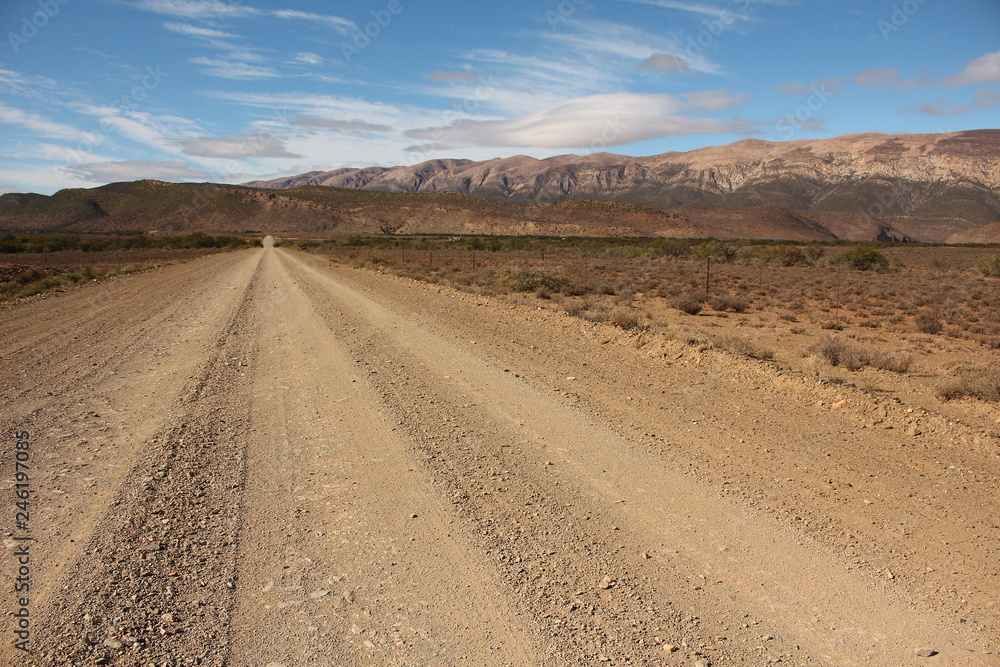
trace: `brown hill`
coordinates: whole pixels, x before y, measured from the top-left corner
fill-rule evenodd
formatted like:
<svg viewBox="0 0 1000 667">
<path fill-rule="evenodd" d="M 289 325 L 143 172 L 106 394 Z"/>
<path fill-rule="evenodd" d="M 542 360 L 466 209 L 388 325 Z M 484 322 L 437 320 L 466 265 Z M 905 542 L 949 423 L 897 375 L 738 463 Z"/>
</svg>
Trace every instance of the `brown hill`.
<svg viewBox="0 0 1000 667">
<path fill-rule="evenodd" d="M 723 207 L 767 207 L 778 216 L 770 220 L 761 208 L 734 214 L 740 220 L 732 230 L 714 215 L 706 213 L 721 235 L 769 237 L 771 228 L 785 229 L 788 215 L 818 222 L 838 237 L 859 240 L 914 239 L 924 241 L 943 241 L 955 233 L 1000 220 L 1000 129 L 921 135 L 858 134 L 822 140 L 772 142 L 750 139 L 727 145 L 639 158 L 601 153 L 586 156 L 566 155 L 540 160 L 523 155 L 480 162 L 464 160 L 435 160 L 408 167 L 344 169 L 251 183 L 253 187 L 287 189 L 311 184 L 389 192 L 462 192 L 489 198 L 525 202 L 540 202 L 585 199 L 638 202 L 667 212 L 686 204 L 705 203 Z M 761 226 L 747 225 L 751 218 L 759 221 Z"/>
</svg>

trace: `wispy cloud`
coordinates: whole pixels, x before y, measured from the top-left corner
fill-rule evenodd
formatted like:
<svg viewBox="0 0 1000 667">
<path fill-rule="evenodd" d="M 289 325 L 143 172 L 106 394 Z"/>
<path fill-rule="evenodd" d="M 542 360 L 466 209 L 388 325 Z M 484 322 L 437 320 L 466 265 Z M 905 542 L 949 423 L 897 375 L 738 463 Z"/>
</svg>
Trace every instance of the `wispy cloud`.
<svg viewBox="0 0 1000 667">
<path fill-rule="evenodd" d="M 319 14 L 294 10 L 275 10 L 270 13 L 275 17 L 287 20 L 300 20 L 322 25 L 333 29 L 345 35 L 353 35 L 358 29 L 356 25 L 353 21 L 337 16 Z"/>
<path fill-rule="evenodd" d="M 717 18 L 736 18 L 742 20 L 749 19 L 746 15 L 736 13 L 725 7 L 720 7 L 703 3 L 674 0 L 624 0 L 630 2 L 660 7 L 666 9 L 699 15 Z"/>
<path fill-rule="evenodd" d="M 40 137 L 77 142 L 98 142 L 101 138 L 96 134 L 83 131 L 69 125 L 57 122 L 39 115 L 0 103 L 0 124 L 14 125 L 29 131 Z"/>
<path fill-rule="evenodd" d="M 700 105 L 671 95 L 621 93 L 590 96 L 566 101 L 553 107 L 511 119 L 501 120 L 459 120 L 448 126 L 424 128 L 407 132 L 407 137 L 457 145 L 504 147 L 536 147 L 566 149 L 623 145 L 660 137 L 721 132 L 731 129 L 728 124 L 720 120 L 683 116 L 684 112 Z"/>
<path fill-rule="evenodd" d="M 433 82 L 460 81 L 474 81 L 480 78 L 480 77 L 473 73 L 468 71 L 444 71 L 438 70 L 433 72 L 429 75 L 429 79 Z"/>
<path fill-rule="evenodd" d="M 280 76 L 278 71 L 272 67 L 252 64 L 239 59 L 232 59 L 199 57 L 188 60 L 189 63 L 203 66 L 202 73 L 208 75 L 226 79 L 239 80 L 266 79 Z"/>
<path fill-rule="evenodd" d="M 638 65 L 640 69 L 646 69 L 655 70 L 668 73 L 681 73 L 688 70 L 688 65 L 686 60 L 677 56 L 667 54 L 657 53 L 652 55 Z"/>
<path fill-rule="evenodd" d="M 1000 82 L 1000 51 L 983 55 L 969 63 L 963 70 L 944 79 L 941 84 L 950 87 L 956 87 L 976 85 L 987 83 Z"/>
<path fill-rule="evenodd" d="M 190 163 L 179 160 L 151 161 L 120 160 L 80 164 L 72 166 L 72 171 L 81 178 L 89 181 L 103 183 L 119 181 L 132 181 L 142 178 L 175 181 L 210 180 L 215 174 Z"/>
<path fill-rule="evenodd" d="M 211 137 L 184 140 L 180 142 L 185 155 L 210 158 L 300 158 L 304 156 L 289 152 L 281 140 L 273 136 L 263 134 L 223 138 Z"/>
<path fill-rule="evenodd" d="M 956 102 L 951 100 L 939 99 L 919 105 L 904 108 L 904 113 L 915 113 L 938 117 L 950 117 L 963 115 L 984 109 L 1000 106 L 1000 91 L 986 88 L 977 91 L 975 100 L 970 103 Z"/>
<path fill-rule="evenodd" d="M 231 17 L 241 17 L 259 15 L 261 11 L 237 2 L 226 2 L 219 0 L 139 0 L 132 5 L 137 8 L 174 17 L 192 19 L 221 19 Z"/>
<path fill-rule="evenodd" d="M 340 120 L 323 118 L 311 116 L 299 116 L 289 123 L 293 126 L 326 130 L 330 130 L 340 132 L 368 132 L 383 133 L 392 131 L 391 126 L 380 124 L 375 124 L 356 119 L 352 120 Z"/>
<path fill-rule="evenodd" d="M 895 68 L 876 68 L 854 74 L 853 82 L 859 86 L 880 89 L 888 89 L 897 87 L 912 88 L 919 88 L 930 84 L 929 80 L 925 78 L 903 79 L 899 69 Z"/>
</svg>

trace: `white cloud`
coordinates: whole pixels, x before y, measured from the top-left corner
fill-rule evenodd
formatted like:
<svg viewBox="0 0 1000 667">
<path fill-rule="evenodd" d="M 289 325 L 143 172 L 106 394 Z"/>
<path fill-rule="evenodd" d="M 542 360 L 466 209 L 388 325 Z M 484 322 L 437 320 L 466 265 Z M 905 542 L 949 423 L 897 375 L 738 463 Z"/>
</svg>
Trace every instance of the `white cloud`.
<svg viewBox="0 0 1000 667">
<path fill-rule="evenodd" d="M 301 116 L 290 122 L 294 126 L 331 130 L 342 132 L 378 132 L 382 133 L 392 131 L 392 127 L 385 125 L 373 124 L 368 122 L 356 119 L 347 121 L 322 118 L 307 116 Z"/>
<path fill-rule="evenodd" d="M 230 17 L 240 17 L 258 15 L 260 11 L 237 2 L 229 2 L 218 0 L 138 0 L 133 6 L 140 9 L 181 18 L 196 19 L 220 19 Z"/>
<path fill-rule="evenodd" d="M 1000 106 L 1000 91 L 986 88 L 976 91 L 976 99 L 970 103 L 965 103 L 942 99 L 935 100 L 916 106 L 903 108 L 905 113 L 916 113 L 938 117 L 949 117 L 963 115 L 991 107 Z"/>
<path fill-rule="evenodd" d="M 995 82 L 1000 82 L 1000 51 L 981 56 L 968 64 L 963 70 L 944 79 L 941 84 L 951 87 L 967 86 Z"/>
<path fill-rule="evenodd" d="M 292 55 L 289 60 L 289 64 L 298 65 L 321 65 L 325 60 L 320 55 L 310 52 L 299 52 Z"/>
<path fill-rule="evenodd" d="M 722 132 L 731 128 L 727 123 L 712 119 L 686 117 L 678 114 L 691 107 L 689 103 L 671 95 L 619 93 L 589 96 L 565 101 L 559 105 L 511 119 L 497 120 L 459 120 L 448 126 L 424 128 L 407 132 L 406 136 L 436 143 L 504 147 L 535 147 L 565 149 L 624 145 L 640 141 L 668 136 Z"/>
<path fill-rule="evenodd" d="M 9 106 L 0 102 L 0 123 L 18 126 L 37 134 L 42 137 L 61 140 L 84 142 L 98 142 L 100 137 L 92 133 L 85 132 L 66 124 L 56 122 L 42 116 Z"/>
<path fill-rule="evenodd" d="M 480 77 L 473 73 L 468 71 L 444 71 L 438 70 L 432 72 L 429 77 L 432 82 L 459 81 L 474 81 L 480 78 Z"/>
<path fill-rule="evenodd" d="M 346 35 L 352 35 L 358 30 L 356 25 L 353 21 L 336 16 L 319 14 L 294 10 L 273 10 L 272 15 L 276 17 L 287 20 L 300 20 L 318 24 L 333 28 L 339 32 Z"/>
<path fill-rule="evenodd" d="M 639 68 L 656 70 L 669 73 L 681 73 L 687 71 L 688 67 L 687 61 L 677 56 L 667 54 L 657 53 L 650 56 L 639 65 Z"/>
<path fill-rule="evenodd" d="M 188 60 L 189 63 L 203 66 L 202 73 L 207 75 L 225 79 L 242 80 L 275 78 L 280 75 L 274 68 L 266 66 L 256 65 L 240 60 L 216 59 L 199 57 Z"/>
<path fill-rule="evenodd" d="M 709 4 L 694 2 L 674 0 L 626 0 L 626 1 L 660 7 L 666 9 L 670 9 L 693 14 L 712 17 L 714 18 L 748 20 L 747 16 L 740 14 L 734 12 L 725 7 L 720 8 Z"/>
<path fill-rule="evenodd" d="M 730 109 L 750 101 L 750 96 L 744 93 L 733 93 L 727 90 L 712 90 L 684 93 L 679 96 L 686 101 L 689 108 L 706 112 L 713 112 Z"/>
<path fill-rule="evenodd" d="M 178 160 L 158 161 L 144 161 L 122 160 L 82 164 L 71 167 L 71 171 L 76 173 L 80 179 L 101 183 L 147 179 L 173 181 L 211 180 L 213 174 L 195 165 Z"/>
<path fill-rule="evenodd" d="M 903 79 L 900 72 L 897 68 L 875 68 L 855 74 L 853 78 L 855 84 L 865 87 L 870 87 L 878 89 L 885 89 L 897 87 L 914 88 L 922 87 L 928 84 L 927 80 L 923 78 L 917 78 L 906 80 Z"/>
<path fill-rule="evenodd" d="M 213 40 L 239 39 L 239 35 L 208 28 L 204 28 L 174 21 L 163 23 L 166 29 L 176 33 L 188 36 Z"/>
<path fill-rule="evenodd" d="M 216 138 L 208 137 L 193 139 L 188 139 L 180 141 L 185 155 L 210 158 L 302 158 L 302 155 L 290 153 L 280 139 L 266 132 L 227 138 Z"/>
</svg>

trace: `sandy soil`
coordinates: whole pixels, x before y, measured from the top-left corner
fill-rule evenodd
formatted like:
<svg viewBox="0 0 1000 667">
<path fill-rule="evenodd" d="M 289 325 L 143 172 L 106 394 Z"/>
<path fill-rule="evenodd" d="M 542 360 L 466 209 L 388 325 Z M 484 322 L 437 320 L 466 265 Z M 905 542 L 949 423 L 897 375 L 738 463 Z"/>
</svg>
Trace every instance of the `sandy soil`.
<svg viewBox="0 0 1000 667">
<path fill-rule="evenodd" d="M 844 386 L 826 385 L 763 363 L 662 341 L 650 343 L 600 324 L 370 272 L 336 267 L 312 255 L 269 247 L 207 257 L 0 309 L 0 389 L 3 399 L 0 475 L 4 481 L 3 665 L 220 665 L 274 667 L 304 665 L 997 665 L 1000 441 L 985 429 Z M 29 655 L 14 648 L 16 551 L 30 540 Z M 18 432 L 30 433 L 30 520 L 26 529 L 16 526 L 14 457 Z"/>
</svg>

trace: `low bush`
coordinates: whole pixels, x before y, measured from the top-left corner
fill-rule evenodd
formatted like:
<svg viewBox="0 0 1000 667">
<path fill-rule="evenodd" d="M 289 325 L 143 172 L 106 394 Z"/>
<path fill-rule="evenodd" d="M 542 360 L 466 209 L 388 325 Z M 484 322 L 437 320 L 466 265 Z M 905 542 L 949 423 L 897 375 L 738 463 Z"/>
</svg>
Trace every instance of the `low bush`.
<svg viewBox="0 0 1000 667">
<path fill-rule="evenodd" d="M 938 396 L 943 400 L 952 400 L 967 397 L 972 397 L 985 401 L 996 402 L 1000 401 L 1000 370 L 994 369 L 970 368 L 958 369 L 957 376 L 949 380 L 939 389 Z"/>
<path fill-rule="evenodd" d="M 840 259 L 844 264 L 850 268 L 861 271 L 877 270 L 882 271 L 886 270 L 889 266 L 889 260 L 885 255 L 871 246 L 866 245 L 862 245 L 841 254 Z"/>
<path fill-rule="evenodd" d="M 735 354 L 751 358 L 763 360 L 770 360 L 774 358 L 774 350 L 748 338 L 740 336 L 719 336 L 715 341 L 715 346 L 720 349 Z"/>
<path fill-rule="evenodd" d="M 509 269 L 501 273 L 497 281 L 498 285 L 514 292 L 535 292 L 541 288 L 553 292 L 562 292 L 570 287 L 569 281 L 562 277 L 542 271 L 527 269 Z"/>
<path fill-rule="evenodd" d="M 908 372 L 912 366 L 913 357 L 905 353 L 894 354 L 881 351 L 874 351 L 850 341 L 832 337 L 826 337 L 812 349 L 833 366 L 838 366 L 853 371 L 859 370 L 867 366 L 900 374 Z"/>
<path fill-rule="evenodd" d="M 672 305 L 675 308 L 690 315 L 696 315 L 702 312 L 703 308 L 703 303 L 701 299 L 695 296 L 688 294 L 681 294 L 673 300 Z"/>
<path fill-rule="evenodd" d="M 744 298 L 736 296 L 727 295 L 723 296 L 714 297 L 710 302 L 711 307 L 716 311 L 725 312 L 744 313 L 749 307 L 749 302 Z"/>
<path fill-rule="evenodd" d="M 643 324 L 643 320 L 639 313 L 636 311 L 625 308 L 619 308 L 614 311 L 611 316 L 611 323 L 616 326 L 624 330 L 629 331 L 637 330 L 645 328 Z"/>
<path fill-rule="evenodd" d="M 1000 256 L 996 257 L 980 259 L 976 264 L 976 268 L 985 276 L 990 277 L 996 277 L 1000 278 Z"/>
<path fill-rule="evenodd" d="M 915 318 L 915 323 L 917 328 L 921 333 L 930 334 L 937 334 L 941 332 L 942 328 L 942 324 L 938 318 L 931 314 L 927 313 L 919 313 Z"/>
</svg>

